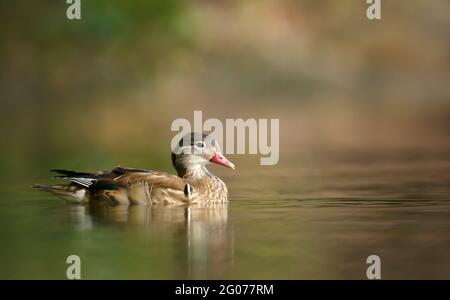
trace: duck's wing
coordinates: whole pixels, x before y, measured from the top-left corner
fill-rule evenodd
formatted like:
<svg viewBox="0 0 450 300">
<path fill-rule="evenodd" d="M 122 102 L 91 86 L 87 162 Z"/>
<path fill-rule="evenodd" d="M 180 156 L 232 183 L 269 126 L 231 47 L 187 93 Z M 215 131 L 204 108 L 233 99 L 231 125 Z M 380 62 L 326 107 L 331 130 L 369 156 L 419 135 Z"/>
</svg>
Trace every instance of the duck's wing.
<svg viewBox="0 0 450 300">
<path fill-rule="evenodd" d="M 127 168 L 121 167 L 117 167 L 112 172 L 119 175 L 112 180 L 120 187 L 124 187 L 127 191 L 129 200 L 133 203 L 149 202 L 154 204 L 159 203 L 165 203 L 178 204 L 187 203 L 190 201 L 193 194 L 193 189 L 184 179 L 171 174 L 149 170 Z"/>
<path fill-rule="evenodd" d="M 155 188 L 158 187 L 162 187 L 174 189 L 183 191 L 186 184 L 185 180 L 177 176 L 168 173 L 149 170 L 118 167 L 112 170 L 112 174 L 105 174 L 100 176 L 100 178 L 107 178 L 111 179 L 112 175 L 116 175 L 112 180 L 117 183 L 121 186 L 133 184 L 139 182 L 144 181 Z"/>
<path fill-rule="evenodd" d="M 132 203 L 167 203 L 180 204 L 189 202 L 194 191 L 190 185 L 183 179 L 177 176 L 166 173 L 149 170 L 129 168 L 119 166 L 110 171 L 102 171 L 95 173 L 89 173 L 64 170 L 51 170 L 59 174 L 53 177 L 69 180 L 73 184 L 81 188 L 89 190 L 91 194 L 101 198 L 105 197 L 121 204 Z"/>
</svg>

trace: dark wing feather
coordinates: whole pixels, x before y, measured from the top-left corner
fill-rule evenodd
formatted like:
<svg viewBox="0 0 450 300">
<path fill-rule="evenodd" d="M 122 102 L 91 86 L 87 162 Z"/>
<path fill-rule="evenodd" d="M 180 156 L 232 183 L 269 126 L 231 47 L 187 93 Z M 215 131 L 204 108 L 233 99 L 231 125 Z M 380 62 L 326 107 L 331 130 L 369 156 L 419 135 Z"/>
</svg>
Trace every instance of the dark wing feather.
<svg viewBox="0 0 450 300">
<path fill-rule="evenodd" d="M 155 173 L 155 171 L 145 169 L 131 168 L 119 166 L 115 168 L 110 172 L 120 175 L 127 173 L 135 172 L 146 173 Z"/>
<path fill-rule="evenodd" d="M 72 182 L 76 184 L 80 185 L 84 187 L 91 187 L 99 180 L 99 176 L 95 174 L 91 173 L 79 172 L 69 170 L 57 169 L 53 169 L 52 172 L 55 172 L 59 174 L 52 177 L 56 178 L 67 179 Z"/>
</svg>

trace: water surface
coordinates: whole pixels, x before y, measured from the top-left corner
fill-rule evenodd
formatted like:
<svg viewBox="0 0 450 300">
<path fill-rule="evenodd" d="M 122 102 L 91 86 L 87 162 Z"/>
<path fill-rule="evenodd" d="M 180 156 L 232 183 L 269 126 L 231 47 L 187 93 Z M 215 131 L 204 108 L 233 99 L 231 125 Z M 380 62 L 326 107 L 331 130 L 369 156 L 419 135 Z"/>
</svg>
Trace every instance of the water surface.
<svg viewBox="0 0 450 300">
<path fill-rule="evenodd" d="M 2 186 L 0 201 L 0 279 L 21 278 L 65 278 L 67 255 L 75 254 L 81 257 L 82 279 L 182 279 L 186 278 L 207 279 L 323 279 L 366 278 L 366 258 L 373 253 L 381 257 L 383 278 L 450 278 L 450 157 L 446 151 L 428 153 L 342 153 L 317 161 L 307 159 L 295 165 L 281 163 L 276 167 L 241 168 L 237 173 L 221 172 L 231 191 L 230 204 L 212 207 L 149 207 L 143 206 L 121 207 L 94 207 L 68 204 L 47 194 L 32 190 L 27 178 L 15 184 Z"/>
</svg>

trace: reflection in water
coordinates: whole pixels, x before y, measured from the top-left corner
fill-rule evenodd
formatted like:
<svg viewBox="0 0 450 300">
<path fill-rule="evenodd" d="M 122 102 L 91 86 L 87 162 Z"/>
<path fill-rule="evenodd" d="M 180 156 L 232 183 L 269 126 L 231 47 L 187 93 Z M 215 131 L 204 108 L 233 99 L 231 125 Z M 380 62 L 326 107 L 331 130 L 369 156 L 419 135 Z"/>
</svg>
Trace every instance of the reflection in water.
<svg viewBox="0 0 450 300">
<path fill-rule="evenodd" d="M 146 228 L 160 233 L 171 234 L 175 241 L 174 249 L 178 266 L 184 266 L 186 277 L 191 278 L 211 278 L 223 276 L 232 264 L 233 250 L 233 233 L 228 222 L 228 204 L 215 204 L 204 206 L 144 206 L 140 205 L 130 206 L 69 206 L 69 219 L 81 230 L 91 230 L 97 225 L 113 224 L 129 228 Z"/>
<path fill-rule="evenodd" d="M 450 279 L 450 158 L 448 149 L 442 156 L 426 156 L 375 152 L 362 157 L 349 152 L 337 157 L 330 156 L 324 161 L 305 161 L 300 164 L 281 165 L 274 169 L 261 168 L 255 177 L 254 169 L 241 168 L 238 178 L 224 178 L 233 190 L 229 206 L 215 207 L 133 206 L 129 207 L 81 206 L 68 205 L 52 197 L 29 189 L 0 187 L 0 235 L 2 243 L 0 250 L 0 278 L 9 279 L 65 278 L 65 258 L 71 254 L 78 254 L 83 260 L 83 279 L 181 279 L 190 278 L 215 279 L 366 279 L 366 257 L 376 253 L 382 260 L 382 279 Z"/>
</svg>

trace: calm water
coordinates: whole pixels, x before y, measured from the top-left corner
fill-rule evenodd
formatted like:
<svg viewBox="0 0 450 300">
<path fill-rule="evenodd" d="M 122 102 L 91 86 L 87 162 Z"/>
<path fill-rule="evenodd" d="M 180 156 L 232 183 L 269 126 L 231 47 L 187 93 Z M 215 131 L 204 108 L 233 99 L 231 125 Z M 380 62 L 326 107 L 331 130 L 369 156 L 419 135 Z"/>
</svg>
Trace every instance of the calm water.
<svg viewBox="0 0 450 300">
<path fill-rule="evenodd" d="M 231 191 L 231 201 L 227 206 L 215 207 L 95 207 L 69 205 L 46 194 L 29 189 L 30 180 L 2 187 L 0 201 L 0 278 L 65 278 L 67 256 L 73 254 L 81 257 L 82 279 L 129 279 L 222 278 L 251 279 L 365 278 L 367 255 L 376 254 L 382 258 L 382 278 L 450 278 L 450 157 L 447 151 L 419 153 L 352 153 L 339 154 L 319 161 L 313 157 L 304 157 L 297 165 L 281 164 L 276 168 L 261 167 L 251 172 L 244 167 L 234 173 L 212 168 L 226 180 Z M 45 184 L 45 170 L 39 170 Z"/>
</svg>

